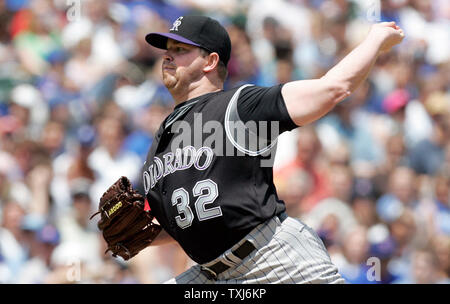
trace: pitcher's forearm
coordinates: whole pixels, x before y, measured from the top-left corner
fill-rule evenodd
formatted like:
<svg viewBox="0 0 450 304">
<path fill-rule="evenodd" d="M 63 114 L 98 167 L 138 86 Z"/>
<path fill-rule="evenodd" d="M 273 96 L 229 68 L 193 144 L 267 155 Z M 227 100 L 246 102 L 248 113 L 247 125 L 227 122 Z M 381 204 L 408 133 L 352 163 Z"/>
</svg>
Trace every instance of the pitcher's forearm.
<svg viewBox="0 0 450 304">
<path fill-rule="evenodd" d="M 389 51 L 392 47 L 401 42 L 404 36 L 403 31 L 393 22 L 384 22 L 372 26 L 370 31 L 366 38 L 352 51 L 322 77 L 318 79 L 293 81 L 285 84 L 282 89 L 282 95 L 284 99 L 288 113 L 293 121 L 299 126 L 310 123 L 320 118 L 332 110 L 334 106 L 350 95 L 368 76 L 374 64 L 381 53 Z"/>
<path fill-rule="evenodd" d="M 293 81 L 284 85 L 282 92 L 288 112 L 295 123 L 300 126 L 313 122 L 329 112 L 333 107 L 351 94 L 367 77 L 374 64 L 378 57 L 381 43 L 367 38 L 320 79 Z"/>
<path fill-rule="evenodd" d="M 382 42 L 367 38 L 362 42 L 346 56 L 335 66 L 326 73 L 322 78 L 335 82 L 344 90 L 351 93 L 366 79 L 378 57 L 379 57 L 380 51 L 381 43 Z"/>
</svg>

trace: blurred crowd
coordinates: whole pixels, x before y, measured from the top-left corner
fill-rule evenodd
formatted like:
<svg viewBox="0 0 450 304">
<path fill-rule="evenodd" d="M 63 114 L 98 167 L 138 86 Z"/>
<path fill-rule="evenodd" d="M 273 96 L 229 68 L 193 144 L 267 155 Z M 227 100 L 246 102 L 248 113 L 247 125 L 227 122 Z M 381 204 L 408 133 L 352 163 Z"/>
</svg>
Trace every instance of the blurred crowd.
<svg viewBox="0 0 450 304">
<path fill-rule="evenodd" d="M 450 283 L 450 2 L 446 0 L 155 0 L 6 0 L 0 2 L 0 283 L 160 283 L 180 273 L 193 263 L 176 244 L 149 248 L 127 262 L 104 253 L 105 243 L 90 215 L 96 211 L 101 194 L 122 175 L 129 177 L 137 189 L 142 189 L 140 170 L 158 125 L 173 109 L 173 101 L 161 81 L 160 68 L 161 52 L 145 43 L 144 36 L 151 31 L 166 31 L 177 17 L 184 14 L 204 14 L 217 19 L 228 29 L 233 46 L 226 89 L 245 83 L 267 86 L 299 79 L 319 78 L 362 40 L 373 22 L 395 20 L 404 30 L 406 39 L 391 52 L 380 56 L 366 82 L 329 114 L 315 123 L 283 134 L 279 137 L 273 174 L 280 198 L 285 201 L 289 215 L 300 218 L 317 231 L 342 275 L 349 283 Z"/>
</svg>

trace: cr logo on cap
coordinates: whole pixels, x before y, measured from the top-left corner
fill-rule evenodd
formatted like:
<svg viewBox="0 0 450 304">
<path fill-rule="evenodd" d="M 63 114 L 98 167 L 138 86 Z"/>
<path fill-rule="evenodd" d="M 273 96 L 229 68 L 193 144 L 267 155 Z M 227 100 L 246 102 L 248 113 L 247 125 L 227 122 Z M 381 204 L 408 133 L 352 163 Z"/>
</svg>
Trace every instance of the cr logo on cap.
<svg viewBox="0 0 450 304">
<path fill-rule="evenodd" d="M 183 19 L 182 15 L 181 17 L 177 18 L 175 22 L 173 24 L 172 29 L 171 27 L 170 31 L 178 31 L 178 28 L 181 24 L 181 20 Z"/>
</svg>

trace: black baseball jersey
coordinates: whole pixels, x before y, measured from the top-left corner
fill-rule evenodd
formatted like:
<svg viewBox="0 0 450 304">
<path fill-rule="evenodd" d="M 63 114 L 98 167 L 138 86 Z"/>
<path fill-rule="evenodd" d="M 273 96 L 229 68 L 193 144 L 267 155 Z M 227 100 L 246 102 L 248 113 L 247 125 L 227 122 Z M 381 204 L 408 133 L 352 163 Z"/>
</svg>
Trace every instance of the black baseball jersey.
<svg viewBox="0 0 450 304">
<path fill-rule="evenodd" d="M 284 202 L 278 199 L 273 180 L 272 168 L 276 139 L 277 135 L 297 127 L 289 116 L 281 92 L 282 84 L 268 88 L 249 85 L 245 85 L 229 90 L 209 93 L 177 105 L 172 113 L 165 119 L 157 133 L 143 168 L 143 182 L 146 194 L 151 210 L 160 224 L 181 246 L 192 260 L 201 264 L 213 260 L 241 239 L 259 224 L 285 210 Z"/>
</svg>

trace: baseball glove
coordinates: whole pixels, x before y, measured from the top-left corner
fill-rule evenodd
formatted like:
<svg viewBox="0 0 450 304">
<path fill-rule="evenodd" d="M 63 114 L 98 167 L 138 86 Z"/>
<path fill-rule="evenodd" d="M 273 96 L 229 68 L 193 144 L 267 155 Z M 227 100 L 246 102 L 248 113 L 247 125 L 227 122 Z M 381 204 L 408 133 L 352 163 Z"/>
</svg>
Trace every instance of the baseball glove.
<svg viewBox="0 0 450 304">
<path fill-rule="evenodd" d="M 91 219 L 97 214 L 101 213 L 101 217 L 97 225 L 103 236 L 108 246 L 105 252 L 112 251 L 114 257 L 120 256 L 125 260 L 130 259 L 152 243 L 161 230 L 161 226 L 152 222 L 154 218 L 149 210 L 144 211 L 144 197 L 133 189 L 131 182 L 127 177 L 122 176 L 112 185 L 105 192 L 100 199 L 99 206 L 99 211 L 92 215 Z"/>
</svg>

